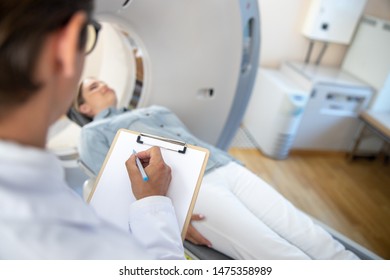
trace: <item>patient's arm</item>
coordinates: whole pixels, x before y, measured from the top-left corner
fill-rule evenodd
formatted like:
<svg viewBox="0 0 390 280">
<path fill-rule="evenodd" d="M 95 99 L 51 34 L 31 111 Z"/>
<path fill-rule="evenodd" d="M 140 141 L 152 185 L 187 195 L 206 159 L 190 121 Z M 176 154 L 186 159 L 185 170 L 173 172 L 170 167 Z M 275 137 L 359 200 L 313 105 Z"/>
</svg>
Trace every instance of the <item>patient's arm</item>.
<svg viewBox="0 0 390 280">
<path fill-rule="evenodd" d="M 84 127 L 81 132 L 81 139 L 79 151 L 81 160 L 93 171 L 95 175 L 99 175 L 98 174 L 103 163 L 110 146 L 110 142 L 106 139 L 105 135 L 96 130 L 91 129 L 87 129 Z"/>
<path fill-rule="evenodd" d="M 210 241 L 208 240 L 201 234 L 192 226 L 192 221 L 200 221 L 204 219 L 205 218 L 203 215 L 197 214 L 193 214 L 191 218 L 191 221 L 188 227 L 186 235 L 186 239 L 196 245 L 203 245 L 208 247 L 212 247 L 212 245 Z"/>
</svg>

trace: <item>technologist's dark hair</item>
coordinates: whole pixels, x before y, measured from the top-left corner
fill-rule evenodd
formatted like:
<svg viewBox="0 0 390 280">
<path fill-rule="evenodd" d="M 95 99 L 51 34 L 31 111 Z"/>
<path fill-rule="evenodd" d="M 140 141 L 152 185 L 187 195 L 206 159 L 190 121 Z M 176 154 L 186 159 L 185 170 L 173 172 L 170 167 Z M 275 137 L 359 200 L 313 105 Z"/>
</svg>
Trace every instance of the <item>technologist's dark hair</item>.
<svg viewBox="0 0 390 280">
<path fill-rule="evenodd" d="M 37 60 L 40 54 L 45 37 L 50 33 L 64 26 L 77 11 L 85 11 L 90 19 L 93 8 L 93 0 L 23 0 L 19 1 L 11 0 L 0 0 L 0 115 L 10 108 L 27 101 L 33 94 L 43 86 L 41 81 L 37 81 L 34 76 Z M 86 29 L 84 28 L 80 35 L 79 47 L 83 49 L 86 39 Z"/>
</svg>

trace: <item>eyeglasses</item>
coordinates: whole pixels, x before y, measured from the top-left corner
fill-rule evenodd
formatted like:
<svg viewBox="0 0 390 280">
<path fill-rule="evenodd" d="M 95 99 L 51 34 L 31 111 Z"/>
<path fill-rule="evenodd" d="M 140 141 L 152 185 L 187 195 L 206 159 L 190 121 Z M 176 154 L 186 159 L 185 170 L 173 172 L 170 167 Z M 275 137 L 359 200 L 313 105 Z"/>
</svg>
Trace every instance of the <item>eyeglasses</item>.
<svg viewBox="0 0 390 280">
<path fill-rule="evenodd" d="M 96 46 L 99 32 L 102 27 L 97 21 L 93 20 L 90 20 L 92 21 L 88 23 L 86 27 L 86 34 L 85 53 L 86 55 L 91 53 L 95 47 Z"/>
</svg>

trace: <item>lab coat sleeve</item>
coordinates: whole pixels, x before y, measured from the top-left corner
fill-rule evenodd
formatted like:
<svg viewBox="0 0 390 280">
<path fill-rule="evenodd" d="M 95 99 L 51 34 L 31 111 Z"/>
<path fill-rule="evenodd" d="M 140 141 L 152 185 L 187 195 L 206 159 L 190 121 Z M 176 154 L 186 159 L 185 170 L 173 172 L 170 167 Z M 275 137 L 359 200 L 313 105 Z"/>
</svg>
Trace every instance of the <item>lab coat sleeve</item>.
<svg viewBox="0 0 390 280">
<path fill-rule="evenodd" d="M 180 231 L 174 209 L 171 201 L 169 198 L 161 196 L 152 196 L 137 201 L 132 204 L 130 209 L 129 226 L 130 230 L 139 243 L 143 245 L 146 250 L 158 259 L 184 259 L 184 253 L 183 244 Z"/>
</svg>

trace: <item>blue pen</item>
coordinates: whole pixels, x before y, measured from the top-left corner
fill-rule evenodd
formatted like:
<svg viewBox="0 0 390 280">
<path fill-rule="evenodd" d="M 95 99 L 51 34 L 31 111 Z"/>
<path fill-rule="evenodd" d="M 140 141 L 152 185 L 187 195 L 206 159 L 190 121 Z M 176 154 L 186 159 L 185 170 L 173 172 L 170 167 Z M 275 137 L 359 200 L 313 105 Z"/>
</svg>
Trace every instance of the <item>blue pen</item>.
<svg viewBox="0 0 390 280">
<path fill-rule="evenodd" d="M 148 181 L 148 177 L 143 167 L 141 162 L 137 156 L 136 157 L 136 163 L 141 173 L 142 177 L 144 181 Z M 137 152 L 133 149 L 133 153 L 135 156 Z"/>
</svg>

